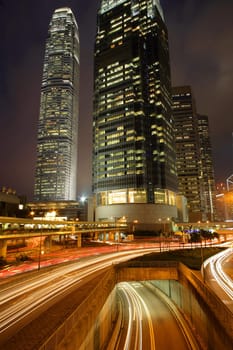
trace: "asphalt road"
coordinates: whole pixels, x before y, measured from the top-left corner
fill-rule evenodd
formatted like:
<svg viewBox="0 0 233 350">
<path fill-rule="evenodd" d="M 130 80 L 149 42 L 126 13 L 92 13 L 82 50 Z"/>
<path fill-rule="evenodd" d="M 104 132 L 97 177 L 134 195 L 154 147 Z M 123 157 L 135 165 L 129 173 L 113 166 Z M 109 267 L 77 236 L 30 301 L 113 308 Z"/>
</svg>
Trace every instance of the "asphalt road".
<svg viewBox="0 0 233 350">
<path fill-rule="evenodd" d="M 152 350 L 177 349 L 181 350 L 194 349 L 200 349 L 191 331 L 178 311 L 175 307 L 159 290 L 148 283 L 133 282 L 129 283 L 124 282 L 119 284 L 118 291 L 120 299 L 123 304 L 123 324 L 120 338 L 115 349 L 122 350 Z"/>
<path fill-rule="evenodd" d="M 232 281 L 233 273 L 233 252 L 232 248 L 228 248 L 220 253 L 213 256 L 206 260 L 203 265 L 202 274 L 204 279 L 207 284 L 215 293 L 225 304 L 230 310 L 233 314 L 233 279 Z"/>
</svg>

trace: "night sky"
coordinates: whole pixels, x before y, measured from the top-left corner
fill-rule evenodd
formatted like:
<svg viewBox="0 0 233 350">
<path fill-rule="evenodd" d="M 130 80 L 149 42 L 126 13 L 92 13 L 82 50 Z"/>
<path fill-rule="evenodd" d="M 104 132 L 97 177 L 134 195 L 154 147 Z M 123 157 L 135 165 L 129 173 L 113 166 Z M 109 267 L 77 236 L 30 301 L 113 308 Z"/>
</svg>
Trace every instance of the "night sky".
<svg viewBox="0 0 233 350">
<path fill-rule="evenodd" d="M 37 122 L 39 113 L 40 93 L 45 45 L 48 27 L 53 12 L 56 8 L 67 6 L 73 10 L 78 24 L 80 33 L 81 63 L 79 134 L 79 144 L 78 195 L 91 193 L 92 114 L 93 54 L 97 11 L 100 1 L 94 0 L 0 0 L 0 187 L 5 186 L 15 189 L 18 194 L 27 195 L 28 200 L 32 200 L 36 154 Z M 195 98 L 198 113 L 209 115 L 214 161 L 214 167 L 217 182 L 223 181 L 233 173 L 233 156 L 232 143 L 233 121 L 233 45 L 232 41 L 233 29 L 232 15 L 233 11 L 233 0 L 161 0 L 169 33 L 169 38 L 172 78 L 172 85 L 191 85 Z"/>
</svg>

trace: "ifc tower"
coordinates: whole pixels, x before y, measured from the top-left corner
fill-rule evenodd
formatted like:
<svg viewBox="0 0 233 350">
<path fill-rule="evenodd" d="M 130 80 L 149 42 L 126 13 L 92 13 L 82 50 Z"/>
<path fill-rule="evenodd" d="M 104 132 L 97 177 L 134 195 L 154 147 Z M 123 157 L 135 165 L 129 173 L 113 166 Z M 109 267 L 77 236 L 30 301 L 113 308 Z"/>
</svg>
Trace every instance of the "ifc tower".
<svg viewBox="0 0 233 350">
<path fill-rule="evenodd" d="M 46 44 L 41 91 L 40 111 L 38 127 L 37 158 L 35 176 L 34 197 L 35 201 L 51 201 L 72 200 L 76 200 L 77 164 L 77 157 L 78 147 L 77 143 L 78 129 L 79 85 L 79 35 L 77 23 L 71 9 L 67 8 L 60 8 L 55 11 L 50 22 Z"/>
</svg>

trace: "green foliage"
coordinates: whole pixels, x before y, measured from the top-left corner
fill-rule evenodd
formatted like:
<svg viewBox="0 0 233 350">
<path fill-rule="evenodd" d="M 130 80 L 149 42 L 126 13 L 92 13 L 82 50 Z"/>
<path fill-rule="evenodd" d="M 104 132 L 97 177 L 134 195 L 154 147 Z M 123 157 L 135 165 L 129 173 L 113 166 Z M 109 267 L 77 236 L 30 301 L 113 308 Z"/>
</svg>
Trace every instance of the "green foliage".
<svg viewBox="0 0 233 350">
<path fill-rule="evenodd" d="M 189 242 L 193 243 L 197 243 L 202 241 L 202 240 L 206 241 L 208 240 L 212 240 L 219 237 L 218 233 L 209 231 L 209 230 L 200 229 L 199 231 L 195 231 L 190 233 L 190 238 Z"/>
<path fill-rule="evenodd" d="M 155 237 L 160 235 L 160 232 L 156 231 L 140 230 L 135 230 L 134 233 L 134 235 L 136 238 L 141 237 L 143 238 L 148 237 Z"/>
<path fill-rule="evenodd" d="M 147 261 L 177 261 L 182 263 L 189 267 L 190 269 L 199 270 L 201 269 L 202 262 L 212 256 L 222 251 L 222 248 L 210 247 L 212 248 L 206 248 L 202 247 L 204 248 L 184 249 L 176 250 L 163 252 L 161 253 L 153 253 L 143 256 L 142 257 L 133 259 L 134 260 Z"/>
<path fill-rule="evenodd" d="M 16 256 L 16 262 L 18 262 L 31 261 L 32 260 L 27 254 L 23 253 L 21 254 Z"/>
</svg>

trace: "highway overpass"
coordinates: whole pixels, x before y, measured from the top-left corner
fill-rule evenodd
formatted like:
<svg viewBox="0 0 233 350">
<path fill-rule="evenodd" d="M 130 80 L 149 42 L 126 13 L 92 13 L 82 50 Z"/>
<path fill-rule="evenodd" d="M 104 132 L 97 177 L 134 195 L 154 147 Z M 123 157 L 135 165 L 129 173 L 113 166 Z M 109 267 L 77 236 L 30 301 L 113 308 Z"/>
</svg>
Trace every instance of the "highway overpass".
<svg viewBox="0 0 233 350">
<path fill-rule="evenodd" d="M 8 242 L 13 241 L 30 239 L 38 237 L 42 240 L 48 237 L 51 246 L 53 237 L 60 237 L 64 239 L 69 236 L 72 236 L 77 242 L 77 248 L 81 247 L 82 243 L 82 236 L 89 236 L 96 240 L 101 236 L 103 241 L 105 241 L 107 236 L 110 240 L 114 241 L 119 240 L 119 233 L 128 232 L 128 227 L 125 223 L 119 222 L 90 222 L 70 221 L 40 220 L 6 217 L 0 217 L 0 257 L 7 258 L 7 248 Z"/>
<path fill-rule="evenodd" d="M 116 263 L 123 258 L 127 261 L 130 252 L 112 255 L 108 261 L 105 256 L 105 262 L 98 266 L 89 262 L 88 267 L 90 273 L 86 276 L 77 275 L 77 268 L 73 271 L 64 269 L 62 281 L 72 281 L 70 289 L 64 291 L 54 303 L 42 307 L 42 312 L 33 309 L 35 314 L 32 320 L 21 329 L 16 325 L 17 333 L 12 325 L 13 337 L 9 337 L 0 345 L 1 350 L 24 349 L 23 342 L 25 342 L 25 349 L 34 350 L 60 350 L 87 349 L 92 350 L 103 347 L 114 324 L 119 326 L 118 320 L 119 316 L 118 304 L 116 298 L 117 284 L 124 281 L 139 281 L 154 280 L 155 285 L 161 289 L 167 296 L 179 306 L 180 310 L 184 313 L 189 324 L 196 330 L 196 334 L 200 342 L 207 348 L 212 350 L 231 349 L 233 342 L 233 329 L 232 314 L 226 306 L 212 291 L 204 282 L 200 276 L 180 263 L 162 262 L 145 263 L 131 262 Z M 50 288 L 52 292 L 56 287 L 56 278 L 51 275 L 53 282 Z M 17 341 L 22 345 L 18 349 Z M 33 281 L 30 275 L 30 283 Z M 6 313 L 9 314 L 9 308 Z M 9 328 L 7 330 L 9 336 Z"/>
<path fill-rule="evenodd" d="M 101 237 L 101 240 L 105 242 L 107 239 L 111 241 L 119 241 L 119 232 L 127 232 L 129 240 L 133 238 L 132 225 L 128 225 L 126 221 L 117 220 L 112 222 L 88 222 L 72 221 L 50 220 L 39 220 L 22 218 L 4 217 L 0 217 L 0 257 L 7 258 L 7 246 L 10 241 L 21 241 L 38 237 L 42 240 L 48 237 L 47 244 L 51 247 L 53 237 L 59 237 L 63 239 L 68 236 L 74 236 L 77 242 L 77 247 L 81 247 L 82 243 L 82 237 L 87 236 L 92 237 L 95 241 Z M 196 229 L 211 229 L 217 232 L 225 240 L 229 237 L 233 237 L 233 222 L 213 222 L 205 221 L 207 222 L 186 223 L 178 223 L 174 225 L 174 228 L 183 230 Z"/>
</svg>

